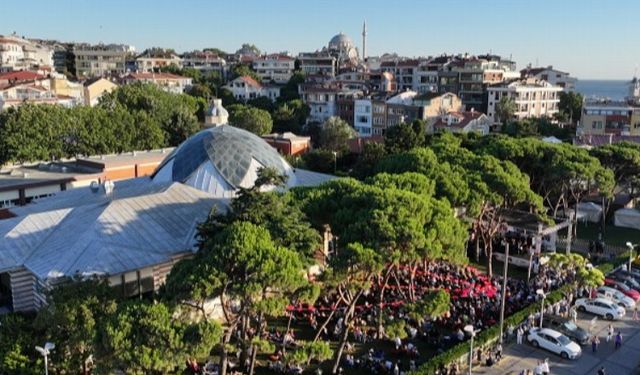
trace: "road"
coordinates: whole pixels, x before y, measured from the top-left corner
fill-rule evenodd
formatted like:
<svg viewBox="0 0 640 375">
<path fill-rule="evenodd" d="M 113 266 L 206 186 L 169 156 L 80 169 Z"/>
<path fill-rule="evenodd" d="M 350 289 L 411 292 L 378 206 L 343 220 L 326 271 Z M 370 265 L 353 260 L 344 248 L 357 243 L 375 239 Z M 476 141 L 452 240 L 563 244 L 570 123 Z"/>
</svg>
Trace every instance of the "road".
<svg viewBox="0 0 640 375">
<path fill-rule="evenodd" d="M 578 360 L 565 360 L 554 354 L 541 349 L 536 349 L 527 343 L 520 345 L 513 344 L 505 348 L 505 356 L 500 363 L 492 367 L 478 366 L 474 367 L 473 374 L 499 375 L 517 375 L 524 369 L 533 370 L 539 360 L 549 358 L 550 373 L 554 375 L 596 375 L 601 366 L 605 367 L 608 375 L 640 375 L 640 321 L 633 321 L 629 312 L 624 319 L 612 323 L 616 332 L 622 332 L 623 344 L 621 348 L 616 351 L 614 347 L 613 339 L 607 344 L 606 339 L 606 331 L 609 321 L 598 318 L 593 326 L 592 333 L 596 333 L 600 339 L 600 343 L 597 353 L 592 353 L 591 344 L 583 346 L 583 354 Z M 586 329 L 590 328 L 594 315 L 580 313 L 578 319 L 578 325 Z"/>
</svg>

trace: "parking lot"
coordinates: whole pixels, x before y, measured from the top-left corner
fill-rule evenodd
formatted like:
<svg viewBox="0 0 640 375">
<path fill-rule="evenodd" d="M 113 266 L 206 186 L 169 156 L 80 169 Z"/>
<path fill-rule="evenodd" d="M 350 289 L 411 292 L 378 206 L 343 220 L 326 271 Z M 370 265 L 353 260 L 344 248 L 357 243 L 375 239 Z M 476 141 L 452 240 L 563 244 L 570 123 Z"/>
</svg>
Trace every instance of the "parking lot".
<svg viewBox="0 0 640 375">
<path fill-rule="evenodd" d="M 612 322 L 615 332 L 622 332 L 623 342 L 621 349 L 615 350 L 613 341 L 606 343 L 606 332 L 609 322 L 598 317 L 594 323 L 595 315 L 580 313 L 578 317 L 578 325 L 586 330 L 592 329 L 591 333 L 597 334 L 600 340 L 600 344 L 596 353 L 592 353 L 591 344 L 582 346 L 582 356 L 576 360 L 565 360 L 554 354 L 541 349 L 536 349 L 526 342 L 521 345 L 513 344 L 505 347 L 505 357 L 496 365 L 492 367 L 476 366 L 473 370 L 474 374 L 517 375 L 524 369 L 533 370 L 539 360 L 549 358 L 550 370 L 551 374 L 572 375 L 596 375 L 601 366 L 604 366 L 608 375 L 640 375 L 640 321 L 631 320 L 632 313 L 628 312 L 624 319 Z"/>
</svg>

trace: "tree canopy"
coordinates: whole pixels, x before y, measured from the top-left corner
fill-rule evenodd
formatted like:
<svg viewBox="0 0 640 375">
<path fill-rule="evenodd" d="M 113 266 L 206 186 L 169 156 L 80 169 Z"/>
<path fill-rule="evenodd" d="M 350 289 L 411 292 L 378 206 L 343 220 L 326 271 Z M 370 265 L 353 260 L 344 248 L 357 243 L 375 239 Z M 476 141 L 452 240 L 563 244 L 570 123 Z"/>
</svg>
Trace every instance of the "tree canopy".
<svg viewBox="0 0 640 375">
<path fill-rule="evenodd" d="M 320 135 L 320 146 L 324 149 L 341 154 L 345 153 L 348 149 L 348 140 L 357 136 L 356 132 L 350 125 L 343 120 L 337 117 L 331 117 L 322 124 Z"/>
<path fill-rule="evenodd" d="M 273 126 L 273 122 L 271 116 L 268 111 L 249 106 L 238 104 L 232 109 L 230 111 L 229 123 L 234 126 L 244 129 L 260 136 L 261 135 L 269 134 L 272 130 Z"/>
</svg>

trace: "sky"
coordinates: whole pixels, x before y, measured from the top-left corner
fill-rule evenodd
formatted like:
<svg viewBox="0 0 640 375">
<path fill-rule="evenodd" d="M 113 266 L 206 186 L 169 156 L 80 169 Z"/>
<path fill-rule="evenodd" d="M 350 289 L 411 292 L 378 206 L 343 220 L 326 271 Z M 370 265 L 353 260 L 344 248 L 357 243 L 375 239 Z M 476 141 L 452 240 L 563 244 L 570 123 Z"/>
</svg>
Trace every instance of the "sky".
<svg viewBox="0 0 640 375">
<path fill-rule="evenodd" d="M 374 56 L 392 51 L 405 56 L 425 56 L 456 53 L 480 54 L 490 52 L 514 59 L 520 69 L 529 64 L 544 66 L 552 65 L 581 79 L 631 79 L 640 63 L 640 1 L 636 0 L 296 0 L 22 0 L 4 2 L 0 7 L 0 34 L 15 33 L 29 37 L 66 41 L 132 44 L 139 51 L 154 46 L 173 48 L 179 52 L 215 46 L 229 52 L 235 51 L 244 43 L 253 43 L 263 51 L 297 53 L 303 51 L 314 51 L 326 45 L 333 35 L 343 32 L 352 38 L 357 47 L 361 48 L 362 22 L 366 20 L 368 29 L 367 55 Z"/>
</svg>

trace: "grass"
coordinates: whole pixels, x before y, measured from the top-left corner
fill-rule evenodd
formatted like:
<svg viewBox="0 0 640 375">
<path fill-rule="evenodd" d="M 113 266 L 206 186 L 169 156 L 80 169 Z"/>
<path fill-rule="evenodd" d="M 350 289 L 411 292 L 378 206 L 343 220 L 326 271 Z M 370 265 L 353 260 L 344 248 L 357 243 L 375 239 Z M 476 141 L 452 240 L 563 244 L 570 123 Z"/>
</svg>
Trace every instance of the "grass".
<svg viewBox="0 0 640 375">
<path fill-rule="evenodd" d="M 625 247 L 626 242 L 636 243 L 640 242 L 640 230 L 618 227 L 611 225 L 606 225 L 604 239 L 606 244 L 616 246 Z M 593 240 L 597 240 L 601 229 L 600 225 L 596 223 L 578 223 L 577 228 L 577 238 L 588 241 Z"/>
</svg>

